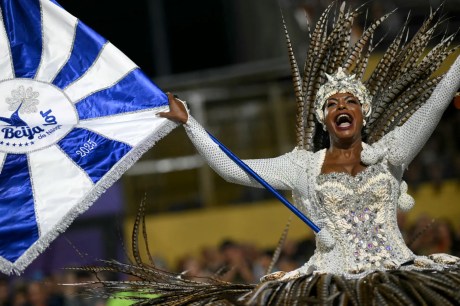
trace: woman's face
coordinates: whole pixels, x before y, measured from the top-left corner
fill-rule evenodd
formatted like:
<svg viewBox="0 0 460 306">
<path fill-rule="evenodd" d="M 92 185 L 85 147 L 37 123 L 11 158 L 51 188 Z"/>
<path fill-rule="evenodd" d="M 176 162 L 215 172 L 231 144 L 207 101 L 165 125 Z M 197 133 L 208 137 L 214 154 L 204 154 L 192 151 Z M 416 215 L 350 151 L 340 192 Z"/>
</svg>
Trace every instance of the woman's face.
<svg viewBox="0 0 460 306">
<path fill-rule="evenodd" d="M 324 107 L 324 115 L 326 128 L 333 140 L 354 140 L 361 137 L 361 132 L 363 125 L 363 115 L 361 105 L 358 99 L 353 95 L 349 93 L 337 93 L 328 98 Z"/>
</svg>

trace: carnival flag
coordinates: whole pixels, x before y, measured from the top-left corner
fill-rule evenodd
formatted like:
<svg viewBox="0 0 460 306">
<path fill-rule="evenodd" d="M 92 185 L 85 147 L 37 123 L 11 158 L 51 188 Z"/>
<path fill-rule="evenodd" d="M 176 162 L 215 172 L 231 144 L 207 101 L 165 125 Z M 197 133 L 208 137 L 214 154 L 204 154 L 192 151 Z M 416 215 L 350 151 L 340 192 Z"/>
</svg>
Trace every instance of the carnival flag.
<svg viewBox="0 0 460 306">
<path fill-rule="evenodd" d="M 169 121 L 155 116 L 158 112 L 167 110 L 167 96 L 153 85 L 137 66 L 114 46 L 67 12 L 53 0 L 0 0 L 0 215 L 0 270 L 6 274 L 21 273 L 38 254 L 81 213 L 85 210 L 147 150 L 158 140 L 176 126 Z"/>
</svg>

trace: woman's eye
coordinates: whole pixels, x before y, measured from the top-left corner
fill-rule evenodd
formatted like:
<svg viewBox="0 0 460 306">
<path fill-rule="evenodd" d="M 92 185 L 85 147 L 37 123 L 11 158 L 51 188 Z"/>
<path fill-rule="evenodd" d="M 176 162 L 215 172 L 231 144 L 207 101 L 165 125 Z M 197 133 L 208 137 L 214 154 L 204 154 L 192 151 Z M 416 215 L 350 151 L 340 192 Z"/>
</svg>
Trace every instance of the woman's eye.
<svg viewBox="0 0 460 306">
<path fill-rule="evenodd" d="M 347 102 L 349 103 L 356 104 L 359 102 L 356 100 L 348 100 Z"/>
<path fill-rule="evenodd" d="M 337 104 L 334 102 L 328 102 L 327 105 L 328 108 L 332 106 L 335 106 Z"/>
</svg>

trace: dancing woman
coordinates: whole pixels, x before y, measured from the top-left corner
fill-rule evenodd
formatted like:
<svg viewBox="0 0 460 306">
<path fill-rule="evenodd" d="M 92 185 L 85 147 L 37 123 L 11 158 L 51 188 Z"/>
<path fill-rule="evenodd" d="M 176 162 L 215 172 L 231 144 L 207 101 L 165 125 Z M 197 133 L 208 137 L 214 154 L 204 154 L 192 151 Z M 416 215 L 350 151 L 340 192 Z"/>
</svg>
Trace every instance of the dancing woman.
<svg viewBox="0 0 460 306">
<path fill-rule="evenodd" d="M 335 12 L 333 25 L 329 23 L 333 9 L 332 5 L 325 11 L 312 32 L 303 78 L 299 74 L 288 36 L 288 44 L 298 107 L 297 128 L 297 147 L 291 152 L 276 158 L 244 161 L 276 189 L 292 190 L 296 206 L 321 228 L 315 253 L 305 265 L 293 271 L 271 275 L 258 285 L 240 287 L 210 279 L 202 283 L 183 280 L 161 272 L 153 272 L 149 287 L 154 292 L 162 294 L 162 298 L 148 303 L 179 305 L 194 302 L 204 304 L 219 301 L 223 304 L 262 305 L 289 305 L 310 303 L 329 304 L 398 304 L 407 305 L 425 303 L 460 304 L 460 271 L 458 258 L 445 254 L 434 254 L 430 256 L 417 256 L 406 246 L 397 225 L 397 209 L 409 210 L 414 203 L 401 176 L 429 138 L 460 86 L 460 57 L 443 77 L 430 77 L 455 49 L 449 48 L 453 36 L 446 37 L 425 56 L 423 52 L 442 21 L 436 21 L 439 10 L 432 13 L 410 41 L 405 41 L 408 27 L 404 27 L 389 47 L 367 81 L 362 81 L 369 57 L 374 47 L 372 38 L 375 30 L 389 15 L 382 17 L 366 29 L 355 44 L 350 43 L 352 25 L 360 10 L 348 10 L 344 4 Z M 210 166 L 227 181 L 257 187 L 261 186 L 226 156 L 188 112 L 185 104 L 169 95 L 170 111 L 159 115 L 183 124 L 189 137 Z"/>
<path fill-rule="evenodd" d="M 326 74 L 327 82 L 319 88 L 314 105 L 316 118 L 328 135 L 330 146 L 314 152 L 298 148 L 280 157 L 269 159 L 248 160 L 244 162 L 276 189 L 292 190 L 296 196 L 298 206 L 315 222 L 328 230 L 335 242 L 334 247 L 319 246 L 315 254 L 306 265 L 288 276 L 318 272 L 359 274 L 365 271 L 380 269 L 394 269 L 413 262 L 416 267 L 440 267 L 437 263 L 452 263 L 458 260 L 447 255 L 434 255 L 429 258 L 415 256 L 405 244 L 397 225 L 396 214 L 398 206 L 406 210 L 412 206 L 411 199 L 406 193 L 408 187 L 402 180 L 403 172 L 422 148 L 434 130 L 444 111 L 452 100 L 460 86 L 460 61 L 459 57 L 433 92 L 428 100 L 404 123 L 371 145 L 363 143 L 362 132 L 372 114 L 372 97 L 365 85 L 354 75 L 349 75 L 341 66 L 333 76 Z M 230 182 L 256 187 L 261 186 L 225 155 L 209 137 L 207 133 L 188 113 L 184 105 L 169 94 L 171 111 L 160 115 L 183 124 L 189 137 L 199 152 L 219 175 Z"/>
</svg>

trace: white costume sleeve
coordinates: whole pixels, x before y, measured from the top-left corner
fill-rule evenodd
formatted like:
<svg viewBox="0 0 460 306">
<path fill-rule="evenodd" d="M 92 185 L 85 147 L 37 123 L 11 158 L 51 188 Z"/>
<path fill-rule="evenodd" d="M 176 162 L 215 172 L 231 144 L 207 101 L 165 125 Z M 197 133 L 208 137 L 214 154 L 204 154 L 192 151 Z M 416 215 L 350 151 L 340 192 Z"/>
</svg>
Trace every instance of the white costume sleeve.
<svg viewBox="0 0 460 306">
<path fill-rule="evenodd" d="M 189 116 L 187 123 L 184 126 L 189 137 L 200 154 L 213 169 L 224 179 L 229 182 L 256 187 L 262 186 L 244 171 L 221 150 L 216 143 L 212 140 L 204 129 L 193 117 Z M 300 172 L 299 168 L 293 160 L 296 153 L 292 152 L 275 158 L 251 160 L 244 160 L 244 162 L 264 179 L 268 183 L 273 187 L 277 189 L 288 190 L 292 190 L 296 184 Z"/>
<path fill-rule="evenodd" d="M 443 113 L 455 95 L 460 86 L 460 55 L 445 76 L 437 86 L 430 97 L 425 104 L 418 109 L 402 126 L 396 129 L 393 140 L 389 149 L 389 159 L 392 164 L 396 166 L 401 166 L 405 169 L 424 146 L 439 122 Z"/>
</svg>

